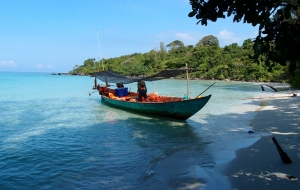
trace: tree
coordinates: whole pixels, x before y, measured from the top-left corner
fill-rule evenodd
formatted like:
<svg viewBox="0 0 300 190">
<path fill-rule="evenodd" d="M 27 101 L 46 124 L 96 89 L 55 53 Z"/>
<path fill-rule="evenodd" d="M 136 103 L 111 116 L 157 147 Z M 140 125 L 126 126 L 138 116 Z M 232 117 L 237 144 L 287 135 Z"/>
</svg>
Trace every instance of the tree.
<svg viewBox="0 0 300 190">
<path fill-rule="evenodd" d="M 73 67 L 73 71 L 74 70 L 78 69 L 79 66 L 77 64 Z"/>
<path fill-rule="evenodd" d="M 172 42 L 166 46 L 168 48 L 172 50 L 173 49 L 184 47 L 184 46 L 183 42 L 179 41 L 180 40 L 176 40 Z"/>
<path fill-rule="evenodd" d="M 245 40 L 244 39 L 243 46 L 242 44 L 243 49 L 247 49 L 251 46 L 253 46 L 253 43 L 251 39 L 249 38 Z"/>
<path fill-rule="evenodd" d="M 166 49 L 164 43 L 165 42 L 160 42 L 160 44 L 159 55 L 161 60 L 164 60 L 166 56 Z"/>
<path fill-rule="evenodd" d="M 192 46 L 194 45 L 185 46 L 178 40 L 174 41 L 173 45 L 173 49 L 165 52 L 164 44 L 162 41 L 156 50 L 152 50 L 146 53 L 135 53 L 128 55 L 123 55 L 119 57 L 103 59 L 104 68 L 112 70 L 122 75 L 131 76 L 138 76 L 142 75 L 149 76 L 157 73 L 163 69 L 172 69 L 185 67 L 186 62 L 191 68 L 197 68 L 201 70 L 191 74 L 192 79 L 194 77 L 205 79 L 224 79 L 248 81 L 262 81 L 266 82 L 273 81 L 279 82 L 288 80 L 287 69 L 279 64 L 275 64 L 269 73 L 268 70 L 264 63 L 264 56 L 261 56 L 261 62 L 259 65 L 254 63 L 249 57 L 254 54 L 252 47 L 254 43 L 250 39 L 246 39 L 241 47 L 237 43 L 233 43 L 223 48 L 212 46 L 208 43 L 207 45 Z M 94 62 L 94 59 L 88 59 L 84 61 L 83 65 L 76 65 L 70 73 L 71 74 L 90 74 L 95 72 L 95 66 L 99 65 L 100 62 Z M 293 76 L 291 84 L 300 84 L 300 80 Z M 203 39 L 201 43 L 207 41 Z"/>
<path fill-rule="evenodd" d="M 291 72 L 293 72 L 300 68 L 300 20 L 299 22 L 300 14 L 299 8 L 300 6 L 300 0 L 288 0 L 284 1 L 280 0 L 253 0 L 249 1 L 241 0 L 189 0 L 193 10 L 187 15 L 190 17 L 196 17 L 198 20 L 197 24 L 207 25 L 208 21 L 216 22 L 218 18 L 225 18 L 233 15 L 233 22 L 239 22 L 243 20 L 244 23 L 248 23 L 254 26 L 259 25 L 259 31 L 258 35 L 254 41 L 253 47 L 254 53 L 253 59 L 257 61 L 262 54 L 266 57 L 265 64 L 270 67 L 274 66 L 271 61 L 279 63 L 284 66 L 288 64 Z"/>
<path fill-rule="evenodd" d="M 219 42 L 218 38 L 212 35 L 209 35 L 204 37 L 195 45 L 198 46 L 202 46 L 200 45 L 207 46 L 219 47 Z"/>
</svg>

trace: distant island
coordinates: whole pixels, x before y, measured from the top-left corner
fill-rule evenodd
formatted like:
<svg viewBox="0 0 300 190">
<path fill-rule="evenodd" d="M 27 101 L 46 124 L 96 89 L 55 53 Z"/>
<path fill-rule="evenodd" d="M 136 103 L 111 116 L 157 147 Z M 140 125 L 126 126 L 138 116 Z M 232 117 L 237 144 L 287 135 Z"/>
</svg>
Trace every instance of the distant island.
<svg viewBox="0 0 300 190">
<path fill-rule="evenodd" d="M 68 73 L 71 75 L 79 75 L 83 76 L 92 74 L 96 71 L 107 70 L 111 70 L 125 76 L 149 76 L 155 74 L 164 69 L 171 69 L 184 68 L 187 62 L 189 68 L 196 68 L 200 70 L 189 74 L 191 79 L 206 80 L 220 80 L 235 81 L 258 82 L 266 82 L 289 83 L 293 87 L 300 88 L 300 75 L 292 75 L 290 74 L 288 65 L 283 66 L 278 63 L 265 61 L 265 57 L 261 57 L 257 63 L 252 57 L 254 53 L 253 48 L 253 43 L 250 38 L 245 40 L 240 47 L 236 42 L 222 48 L 219 44 L 217 37 L 210 35 L 204 37 L 195 45 L 184 45 L 182 41 L 176 40 L 165 46 L 163 42 L 160 43 L 159 48 L 154 49 L 146 53 L 136 53 L 129 55 L 124 55 L 116 58 L 102 59 L 96 62 L 94 58 L 86 59 L 82 65 L 75 65 L 73 69 Z M 183 73 L 183 78 L 186 73 Z"/>
<path fill-rule="evenodd" d="M 85 76 L 89 76 L 92 74 L 80 73 L 51 73 L 51 75 L 72 75 Z"/>
</svg>

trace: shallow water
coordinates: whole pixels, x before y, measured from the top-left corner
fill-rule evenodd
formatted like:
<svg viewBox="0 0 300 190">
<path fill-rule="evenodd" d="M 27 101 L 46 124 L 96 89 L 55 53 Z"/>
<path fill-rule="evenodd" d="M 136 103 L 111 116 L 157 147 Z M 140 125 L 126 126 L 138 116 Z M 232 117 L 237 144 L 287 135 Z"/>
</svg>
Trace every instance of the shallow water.
<svg viewBox="0 0 300 190">
<path fill-rule="evenodd" d="M 246 99 L 254 96 L 261 91 L 260 86 L 254 83 L 226 82 L 218 82 L 203 94 L 212 94 L 212 98 L 203 109 L 186 121 L 179 121 L 146 115 L 140 115 L 111 107 L 101 103 L 101 98 L 97 93 L 89 94 L 93 85 L 93 78 L 81 76 L 54 76 L 47 73 L 22 73 L 0 72 L 0 142 L 0 189 L 178 189 L 182 188 L 213 189 L 217 187 L 228 187 L 228 182 L 214 170 L 215 165 L 227 162 L 234 158 L 234 150 L 247 146 L 254 142 L 260 137 L 256 134 L 248 134 L 250 122 L 255 113 L 245 109 L 236 109 L 239 105 L 257 106 L 255 102 Z M 163 95 L 173 95 L 183 97 L 186 92 L 186 82 L 182 80 L 163 80 L 147 83 L 148 92 L 157 92 Z M 195 98 L 215 81 L 190 81 L 190 96 Z M 126 86 L 132 91 L 136 91 L 136 84 Z"/>
</svg>

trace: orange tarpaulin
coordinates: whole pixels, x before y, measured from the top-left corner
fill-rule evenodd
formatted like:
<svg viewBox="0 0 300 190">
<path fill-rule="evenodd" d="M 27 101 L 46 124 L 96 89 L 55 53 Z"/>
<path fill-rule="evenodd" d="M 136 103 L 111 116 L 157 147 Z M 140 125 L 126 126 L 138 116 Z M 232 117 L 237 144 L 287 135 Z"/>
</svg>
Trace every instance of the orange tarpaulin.
<svg viewBox="0 0 300 190">
<path fill-rule="evenodd" d="M 115 97 L 113 93 L 109 93 L 109 98 L 114 98 Z"/>
<path fill-rule="evenodd" d="M 159 102 L 162 101 L 160 97 L 159 95 L 158 97 L 158 93 L 152 93 L 148 95 L 148 99 L 151 101 L 155 102 Z"/>
<path fill-rule="evenodd" d="M 123 101 L 127 101 L 131 99 L 131 97 L 129 96 L 124 96 L 120 97 L 120 98 L 116 96 L 112 93 L 108 93 L 109 97 L 109 98 L 113 99 L 117 99 Z"/>
</svg>

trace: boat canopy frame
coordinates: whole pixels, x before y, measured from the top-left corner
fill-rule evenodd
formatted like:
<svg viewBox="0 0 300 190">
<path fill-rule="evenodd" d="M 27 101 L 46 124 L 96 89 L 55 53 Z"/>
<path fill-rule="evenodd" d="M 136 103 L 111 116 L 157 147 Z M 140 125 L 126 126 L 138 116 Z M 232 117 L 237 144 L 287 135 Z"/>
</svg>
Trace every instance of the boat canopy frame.
<svg viewBox="0 0 300 190">
<path fill-rule="evenodd" d="M 127 84 L 142 81 L 140 80 L 147 81 L 155 81 L 170 78 L 185 74 L 187 73 L 185 72 L 195 72 L 200 70 L 198 69 L 189 68 L 185 68 L 183 69 L 171 69 L 163 70 L 158 73 L 151 76 L 141 77 L 129 77 L 123 76 L 111 70 L 107 70 L 98 72 L 95 72 L 92 76 L 104 82 L 113 83 L 117 83 L 122 82 L 123 84 Z"/>
</svg>

